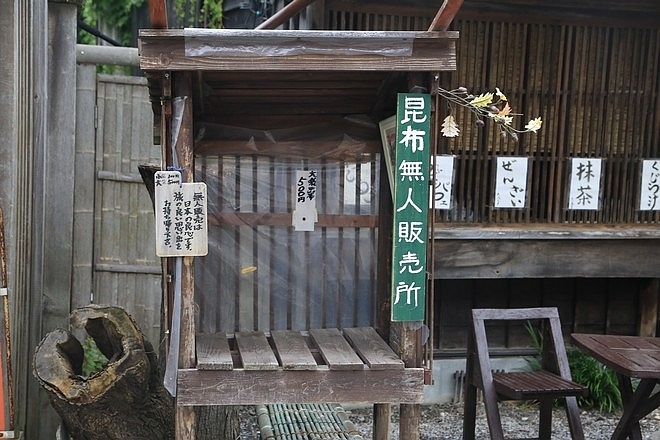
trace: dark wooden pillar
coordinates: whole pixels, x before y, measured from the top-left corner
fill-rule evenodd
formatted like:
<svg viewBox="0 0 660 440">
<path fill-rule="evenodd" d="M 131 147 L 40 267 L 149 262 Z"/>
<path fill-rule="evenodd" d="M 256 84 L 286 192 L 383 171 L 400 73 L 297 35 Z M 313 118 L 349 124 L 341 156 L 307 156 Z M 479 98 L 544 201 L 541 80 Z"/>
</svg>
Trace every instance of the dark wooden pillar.
<svg viewBox="0 0 660 440">
<path fill-rule="evenodd" d="M 392 246 L 392 215 L 393 207 L 391 191 L 388 180 L 389 178 L 385 161 L 384 155 L 381 155 L 379 199 L 379 207 L 380 213 L 379 217 L 378 250 L 379 255 L 378 264 L 377 292 L 376 329 L 385 340 L 389 340 L 391 305 L 391 282 Z M 391 419 L 391 404 L 375 404 L 373 415 L 373 440 L 389 440 Z"/>
<path fill-rule="evenodd" d="M 652 337 L 656 336 L 656 333 L 658 321 L 658 315 L 660 311 L 658 307 L 660 292 L 660 278 L 656 278 L 651 280 L 644 290 L 641 292 L 639 301 L 640 313 L 639 335 Z"/>
</svg>

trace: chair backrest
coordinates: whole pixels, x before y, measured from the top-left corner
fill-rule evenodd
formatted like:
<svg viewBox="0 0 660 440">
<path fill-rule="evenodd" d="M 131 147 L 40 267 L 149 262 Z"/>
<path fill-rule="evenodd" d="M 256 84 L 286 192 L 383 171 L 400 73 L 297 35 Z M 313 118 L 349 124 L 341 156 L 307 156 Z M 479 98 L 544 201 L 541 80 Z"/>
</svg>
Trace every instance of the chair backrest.
<svg viewBox="0 0 660 440">
<path fill-rule="evenodd" d="M 542 307 L 538 308 L 496 309 L 472 309 L 472 325 L 470 329 L 471 335 L 468 342 L 468 356 L 472 356 L 481 369 L 482 375 L 486 381 L 492 381 L 492 373 L 486 329 L 486 321 L 535 321 L 539 320 L 543 323 L 542 330 L 541 365 L 542 369 L 552 372 L 566 379 L 571 378 L 563 337 L 561 330 L 561 325 L 558 311 L 556 307 Z"/>
</svg>

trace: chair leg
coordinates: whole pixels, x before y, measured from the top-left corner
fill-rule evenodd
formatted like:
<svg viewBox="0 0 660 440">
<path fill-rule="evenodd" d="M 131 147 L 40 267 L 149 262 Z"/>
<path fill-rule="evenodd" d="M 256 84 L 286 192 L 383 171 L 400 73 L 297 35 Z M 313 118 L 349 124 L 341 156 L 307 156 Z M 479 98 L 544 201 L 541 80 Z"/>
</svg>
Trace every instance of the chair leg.
<svg viewBox="0 0 660 440">
<path fill-rule="evenodd" d="M 565 397 L 565 407 L 566 413 L 572 440 L 583 440 L 585 439 L 579 413 L 579 409 L 577 403 L 577 399 L 574 397 Z"/>
<path fill-rule="evenodd" d="M 464 399 L 464 409 L 463 432 L 463 440 L 475 440 L 476 418 L 476 411 L 477 389 L 475 386 L 466 381 Z"/>
<path fill-rule="evenodd" d="M 540 402 L 539 430 L 539 440 L 550 440 L 552 432 L 552 415 L 553 399 L 542 399 Z"/>
<path fill-rule="evenodd" d="M 483 391 L 484 393 L 484 403 L 491 440 L 504 440 L 504 436 L 498 404 L 498 399 L 494 388 L 491 383 L 489 387 L 485 386 Z"/>
</svg>

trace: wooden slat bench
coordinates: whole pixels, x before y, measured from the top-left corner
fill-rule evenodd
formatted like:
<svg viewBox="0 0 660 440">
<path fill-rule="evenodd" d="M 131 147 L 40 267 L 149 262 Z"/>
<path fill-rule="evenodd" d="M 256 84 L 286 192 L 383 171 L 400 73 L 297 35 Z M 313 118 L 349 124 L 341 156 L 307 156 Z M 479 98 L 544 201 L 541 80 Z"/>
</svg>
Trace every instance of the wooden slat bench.
<svg viewBox="0 0 660 440">
<path fill-rule="evenodd" d="M 198 334 L 196 340 L 197 365 L 195 369 L 182 369 L 178 371 L 178 405 L 254 405 L 276 403 L 358 402 L 395 403 L 420 403 L 423 396 L 423 368 L 404 368 L 404 364 L 372 327 L 340 329 L 333 328 L 304 331 L 240 332 L 233 334 Z"/>
<path fill-rule="evenodd" d="M 350 420 L 341 405 L 325 403 L 326 404 L 283 404 L 261 405 L 257 406 L 257 417 L 262 440 L 363 440 L 363 437 Z"/>
</svg>

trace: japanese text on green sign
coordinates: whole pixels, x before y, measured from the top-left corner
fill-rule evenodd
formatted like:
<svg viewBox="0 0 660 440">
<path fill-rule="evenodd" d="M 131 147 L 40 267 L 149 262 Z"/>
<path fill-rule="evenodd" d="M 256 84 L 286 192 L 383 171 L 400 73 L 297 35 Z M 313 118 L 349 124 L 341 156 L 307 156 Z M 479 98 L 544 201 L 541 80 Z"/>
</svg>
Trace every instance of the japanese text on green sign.
<svg viewBox="0 0 660 440">
<path fill-rule="evenodd" d="M 426 257 L 428 234 L 428 215 L 430 175 L 430 96 L 423 94 L 399 94 L 397 108 L 394 203 L 392 278 L 392 321 L 424 321 L 426 289 Z"/>
</svg>

